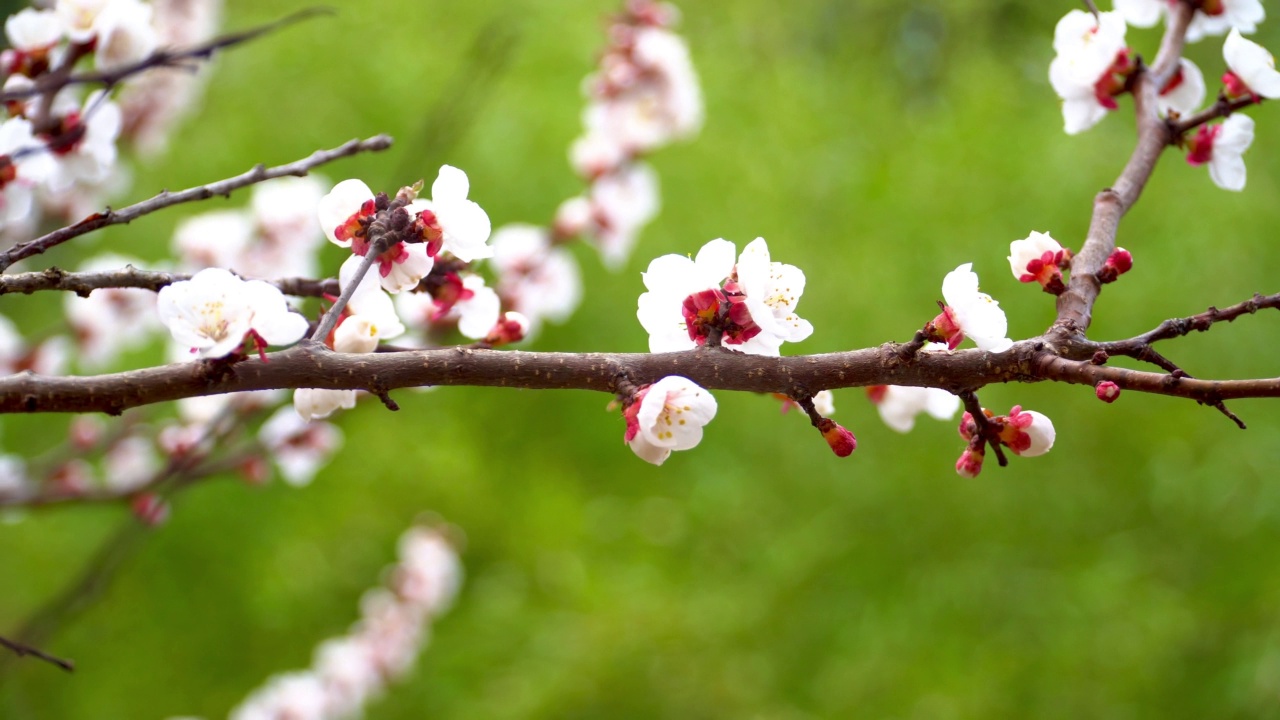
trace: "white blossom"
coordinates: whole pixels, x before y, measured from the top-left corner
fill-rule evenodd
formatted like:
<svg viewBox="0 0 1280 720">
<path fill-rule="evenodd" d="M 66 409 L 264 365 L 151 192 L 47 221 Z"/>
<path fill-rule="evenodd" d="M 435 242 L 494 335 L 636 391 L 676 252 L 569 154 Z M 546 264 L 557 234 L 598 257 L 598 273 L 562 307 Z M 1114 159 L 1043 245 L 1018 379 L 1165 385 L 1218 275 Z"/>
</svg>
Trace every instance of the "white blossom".
<svg viewBox="0 0 1280 720">
<path fill-rule="evenodd" d="M 306 388 L 300 388 L 294 391 L 293 404 L 298 415 L 305 420 L 316 420 L 326 418 L 339 409 L 351 409 L 355 407 L 357 396 L 355 390 L 337 390 Z"/>
<path fill-rule="evenodd" d="M 95 61 L 98 68 L 109 70 L 141 61 L 156 50 L 159 40 L 152 22 L 152 6 L 139 0 L 110 0 L 94 20 L 93 29 L 96 36 L 95 51 Z"/>
<path fill-rule="evenodd" d="M 1232 28 L 1223 46 L 1223 56 L 1232 74 L 1247 86 L 1248 90 L 1261 97 L 1272 99 L 1280 98 L 1280 73 L 1276 70 L 1274 57 L 1262 46 L 1242 37 L 1239 30 Z"/>
<path fill-rule="evenodd" d="M 5 34 L 12 48 L 24 52 L 46 50 L 57 44 L 63 36 L 63 24 L 56 12 L 49 10 L 39 10 L 32 8 L 25 8 L 5 19 Z"/>
<path fill-rule="evenodd" d="M 639 231 L 657 215 L 660 205 L 657 174 L 645 163 L 632 163 L 599 179 L 591 186 L 590 199 L 595 225 L 593 235 L 606 266 L 616 269 L 626 262 L 638 236 Z"/>
<path fill-rule="evenodd" d="M 133 288 L 99 288 L 84 298 L 69 292 L 64 299 L 64 307 L 67 319 L 74 331 L 79 352 L 78 358 L 82 367 L 95 370 L 103 368 L 112 363 L 123 352 L 143 346 L 150 340 L 150 333 L 158 328 L 156 320 L 156 294 L 145 289 Z M 80 266 L 80 272 L 98 272 L 123 269 L 127 266 L 138 266 L 142 263 L 134 258 L 108 254 L 96 257 Z"/>
<path fill-rule="evenodd" d="M 272 285 L 261 281 L 244 281 L 222 268 L 209 268 L 196 273 L 191 280 L 178 282 L 161 289 L 158 300 L 158 310 L 161 321 L 167 326 L 177 342 L 206 358 L 223 357 L 239 349 L 251 330 L 268 345 L 289 345 L 301 339 L 308 327 L 307 321 L 299 314 L 291 312 L 282 293 Z"/>
<path fill-rule="evenodd" d="M 892 429 L 901 433 L 907 433 L 913 429 L 917 415 L 923 412 L 939 420 L 950 420 L 960 408 L 960 399 L 944 389 L 890 385 L 881 387 L 872 394 L 872 398 L 883 421 Z"/>
<path fill-rule="evenodd" d="M 1203 104 L 1206 93 L 1206 86 L 1203 74 L 1199 67 L 1189 59 L 1181 58 L 1179 69 L 1169 84 L 1157 95 L 1157 104 L 1160 113 L 1167 117 L 1173 112 L 1183 115 L 1191 114 Z"/>
<path fill-rule="evenodd" d="M 496 290 L 511 308 L 527 316 L 536 328 L 543 320 L 562 322 L 570 316 L 580 303 L 582 295 L 582 279 L 577 263 L 572 254 L 563 248 L 553 246 L 546 230 L 532 225 L 510 224 L 500 228 L 493 233 L 492 242 L 494 253 L 491 263 L 497 275 Z"/>
<path fill-rule="evenodd" d="M 1207 164 L 1212 181 L 1221 188 L 1233 191 L 1240 191 L 1245 187 L 1247 176 L 1243 155 L 1253 141 L 1255 124 L 1251 117 L 1235 113 L 1219 124 L 1201 126 L 1193 136 L 1186 141 L 1189 149 L 1188 162 L 1194 165 Z"/>
<path fill-rule="evenodd" d="M 745 247 L 738 259 L 736 267 L 738 282 L 752 319 L 762 331 L 742 344 L 741 350 L 748 353 L 778 356 L 782 342 L 800 342 L 813 333 L 813 324 L 795 315 L 795 307 L 805 288 L 805 274 L 795 266 L 771 261 L 767 244 L 763 238 L 757 238 Z"/>
<path fill-rule="evenodd" d="M 1187 29 L 1186 38 L 1188 42 L 1196 42 L 1208 36 L 1225 34 L 1230 28 L 1246 33 L 1253 33 L 1265 17 L 1265 11 L 1260 0 L 1219 0 L 1220 9 L 1211 15 L 1200 8 L 1196 10 Z M 1130 24 L 1136 27 L 1151 27 L 1168 15 L 1171 4 L 1168 0 L 1114 0 L 1114 8 Z"/>
<path fill-rule="evenodd" d="M 686 298 L 697 292 L 719 288 L 733 271 L 735 251 L 734 244 L 721 238 L 709 242 L 701 248 L 695 260 L 683 255 L 670 254 L 654 259 L 642 276 L 647 291 L 639 296 L 637 318 L 648 333 L 650 352 L 668 352 L 691 349 L 697 344 L 691 335 L 683 306 Z"/>
<path fill-rule="evenodd" d="M 467 198 L 469 191 L 469 181 L 465 172 L 453 166 L 443 165 L 432 185 L 432 196 L 430 200 L 416 200 L 404 209 L 414 216 L 426 210 L 434 215 L 442 234 L 443 248 L 459 259 L 468 262 L 493 256 L 492 248 L 487 245 L 491 229 L 490 221 L 484 210 L 475 202 Z"/>
<path fill-rule="evenodd" d="M 308 485 L 342 443 L 342 432 L 333 424 L 321 422 L 307 422 L 294 410 L 284 406 L 262 425 L 258 436 L 286 482 L 296 487 Z"/>
<path fill-rule="evenodd" d="M 0 228 L 22 223 L 30 218 L 34 205 L 34 189 L 36 185 L 49 179 L 55 171 L 55 163 L 51 154 L 39 149 L 40 144 L 34 136 L 30 121 L 20 117 L 13 117 L 0 124 L 0 158 L 12 164 L 13 179 L 0 180 Z M 20 151 L 26 151 L 15 160 L 12 156 Z"/>
<path fill-rule="evenodd" d="M 999 353 L 1007 350 L 1014 344 L 1007 336 L 1007 318 L 997 302 L 988 295 L 979 291 L 979 278 L 972 270 L 972 263 L 964 263 L 944 277 L 942 291 L 946 304 L 953 315 L 956 323 L 965 336 L 970 337 L 981 350 Z"/>
<path fill-rule="evenodd" d="M 1118 56 L 1125 48 L 1125 22 L 1117 12 L 1101 13 L 1098 19 L 1088 12 L 1072 10 L 1060 20 L 1055 29 L 1054 48 L 1057 53 L 1049 68 L 1049 80 L 1063 102 L 1062 108 L 1066 133 L 1076 134 L 1090 128 L 1104 117 L 1109 110 L 1114 108 L 1114 102 L 1103 104 L 1097 83 L 1110 71 Z"/>
<path fill-rule="evenodd" d="M 627 420 L 626 440 L 635 454 L 647 462 L 660 466 L 673 451 L 691 449 L 699 443 L 703 434 L 703 427 L 715 417 L 717 406 L 715 399 L 709 392 L 686 378 L 678 376 L 668 376 L 640 391 L 637 398 L 625 413 Z"/>
</svg>

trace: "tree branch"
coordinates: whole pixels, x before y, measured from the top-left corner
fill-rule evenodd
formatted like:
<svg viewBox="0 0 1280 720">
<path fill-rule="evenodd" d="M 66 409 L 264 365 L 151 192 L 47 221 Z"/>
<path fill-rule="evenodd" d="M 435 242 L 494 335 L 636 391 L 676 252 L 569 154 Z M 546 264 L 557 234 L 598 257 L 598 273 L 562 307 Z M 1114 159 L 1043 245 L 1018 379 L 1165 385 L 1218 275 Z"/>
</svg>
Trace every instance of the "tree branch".
<svg viewBox="0 0 1280 720">
<path fill-rule="evenodd" d="M 379 135 L 363 140 L 352 140 L 333 149 L 316 151 L 308 157 L 288 164 L 267 168 L 260 164 L 246 172 L 234 177 L 176 192 L 163 192 L 151 198 L 116 211 L 109 208 L 101 212 L 95 213 L 76 223 L 27 242 L 19 244 L 0 254 L 0 272 L 23 259 L 41 254 L 62 243 L 106 226 L 127 223 L 142 216 L 177 204 L 208 199 L 217 196 L 228 196 L 232 191 L 267 180 L 287 176 L 303 176 L 316 167 L 338 159 L 361 153 L 385 150 L 391 146 L 392 140 L 388 135 Z"/>
<path fill-rule="evenodd" d="M 46 653 L 29 645 L 13 641 L 0 636 L 0 645 L 12 651 L 19 657 L 29 656 L 37 658 L 54 665 L 66 671 L 71 672 L 75 669 L 73 662 Z"/>
<path fill-rule="evenodd" d="M 234 33 L 225 34 L 191 47 L 174 49 L 160 49 L 139 61 L 113 69 L 73 74 L 66 72 L 46 73 L 29 86 L 7 89 L 0 93 L 0 103 L 7 103 L 41 95 L 51 96 L 67 86 L 78 84 L 101 84 L 109 89 L 128 78 L 151 69 L 186 67 L 184 60 L 209 60 L 216 51 L 244 43 L 302 21 L 324 15 L 333 15 L 333 9 L 324 7 L 314 7 L 301 10 L 277 21 Z"/>
<path fill-rule="evenodd" d="M 1054 337 L 1059 343 L 1082 338 L 1090 326 L 1092 309 L 1101 290 L 1101 283 L 1096 276 L 1116 246 L 1116 236 L 1120 220 L 1138 199 L 1164 149 L 1178 139 L 1172 127 L 1158 116 L 1156 99 L 1158 91 L 1177 68 L 1193 11 L 1189 3 L 1177 3 L 1172 9 L 1157 57 L 1152 66 L 1138 69 L 1133 89 L 1138 138 L 1137 144 L 1124 169 L 1111 188 L 1104 189 L 1095 197 L 1093 214 L 1085 243 L 1071 261 L 1071 275 L 1067 290 L 1058 297 Z"/>
<path fill-rule="evenodd" d="M 95 289 L 134 288 L 156 291 L 172 283 L 191 279 L 192 273 L 177 273 L 143 270 L 128 265 L 122 269 L 97 272 L 68 272 L 56 267 L 44 270 L 0 276 L 0 295 L 16 293 L 29 294 L 36 292 L 53 290 L 73 292 L 85 298 Z M 264 280 L 288 295 L 302 297 L 320 297 L 339 294 L 338 279 L 283 278 Z"/>
</svg>

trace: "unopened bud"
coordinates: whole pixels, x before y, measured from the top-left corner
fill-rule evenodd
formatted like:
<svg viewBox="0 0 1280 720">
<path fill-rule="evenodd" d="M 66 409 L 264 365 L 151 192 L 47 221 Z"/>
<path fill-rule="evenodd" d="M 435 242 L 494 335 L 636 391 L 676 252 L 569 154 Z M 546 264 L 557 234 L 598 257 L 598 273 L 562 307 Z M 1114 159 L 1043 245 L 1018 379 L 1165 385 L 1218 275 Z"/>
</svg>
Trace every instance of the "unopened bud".
<svg viewBox="0 0 1280 720">
<path fill-rule="evenodd" d="M 530 327 L 529 320 L 523 314 L 513 311 L 507 311 L 499 320 L 489 332 L 483 342 L 493 347 L 514 343 L 524 339 Z"/>
<path fill-rule="evenodd" d="M 1107 403 L 1112 403 L 1120 396 L 1121 390 L 1117 384 L 1111 381 L 1101 381 L 1095 387 L 1095 391 L 1097 398 Z"/>
<path fill-rule="evenodd" d="M 957 461 L 956 466 L 956 471 L 961 477 L 972 478 L 977 477 L 981 471 L 985 454 L 985 449 L 980 443 L 976 446 L 967 447 Z"/>
<path fill-rule="evenodd" d="M 162 524 L 168 519 L 170 512 L 169 504 L 162 498 L 152 493 L 145 493 L 135 497 L 131 504 L 131 510 L 140 521 L 149 526 L 158 526 Z"/>
<path fill-rule="evenodd" d="M 828 418 L 823 418 L 817 426 L 826 441 L 836 455 L 840 457 L 848 457 L 857 447 L 856 439 L 852 432 Z"/>
<path fill-rule="evenodd" d="M 1129 271 L 1132 267 L 1133 261 L 1131 253 L 1122 248 L 1116 248 L 1108 258 L 1097 276 L 1102 284 L 1113 282 L 1121 275 Z"/>
</svg>

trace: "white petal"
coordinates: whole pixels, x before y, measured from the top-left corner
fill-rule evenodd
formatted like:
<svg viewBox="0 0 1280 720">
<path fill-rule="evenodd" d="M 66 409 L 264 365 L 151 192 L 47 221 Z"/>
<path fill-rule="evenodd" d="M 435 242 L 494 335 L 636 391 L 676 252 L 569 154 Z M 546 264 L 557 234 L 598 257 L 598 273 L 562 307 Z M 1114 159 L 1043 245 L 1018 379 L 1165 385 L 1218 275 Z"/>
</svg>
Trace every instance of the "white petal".
<svg viewBox="0 0 1280 720">
<path fill-rule="evenodd" d="M 432 200 L 437 203 L 443 202 L 450 203 L 465 200 L 469 193 L 469 181 L 465 172 L 458 168 L 448 165 L 443 165 L 440 169 L 437 177 L 432 186 Z"/>
<path fill-rule="evenodd" d="M 348 246 L 349 242 L 338 241 L 334 231 L 354 214 L 359 211 L 364 202 L 374 198 L 374 194 L 364 182 L 357 179 L 349 179 L 339 183 L 322 198 L 317 210 L 318 219 L 322 229 L 330 241 L 341 246 Z"/>
</svg>

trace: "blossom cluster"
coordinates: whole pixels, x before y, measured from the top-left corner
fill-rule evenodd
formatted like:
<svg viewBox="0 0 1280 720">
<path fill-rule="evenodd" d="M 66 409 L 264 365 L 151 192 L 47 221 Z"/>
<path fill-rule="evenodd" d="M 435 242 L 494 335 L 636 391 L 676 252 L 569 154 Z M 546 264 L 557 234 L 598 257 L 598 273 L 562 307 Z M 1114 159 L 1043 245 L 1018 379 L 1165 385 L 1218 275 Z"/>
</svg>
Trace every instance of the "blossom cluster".
<svg viewBox="0 0 1280 720">
<path fill-rule="evenodd" d="M 669 352 L 689 349 L 706 344 L 714 337 L 724 345 L 747 353 L 777 356 L 782 342 L 800 342 L 813 333 L 812 325 L 794 313 L 805 286 L 805 274 L 795 266 L 771 261 L 766 241 L 760 237 L 746 246 L 735 261 L 736 248 L 733 243 L 720 238 L 705 244 L 695 259 L 673 254 L 656 258 L 642 275 L 647 291 L 639 296 L 637 318 L 648 333 L 650 352 Z"/>
<path fill-rule="evenodd" d="M 1116 97 L 1131 91 L 1133 78 L 1140 68 L 1134 51 L 1125 44 L 1126 26 L 1149 27 L 1166 15 L 1175 3 L 1170 0 L 1115 0 L 1115 10 L 1096 15 L 1073 9 L 1057 23 L 1054 40 L 1055 56 L 1049 67 L 1049 80 L 1061 100 L 1066 133 L 1076 134 L 1092 127 L 1118 106 Z M 1270 52 L 1241 35 L 1254 32 L 1266 14 L 1259 0 L 1217 0 L 1197 5 L 1185 37 L 1193 43 L 1207 36 L 1227 34 L 1222 53 L 1226 67 L 1220 96 L 1228 100 L 1253 100 L 1280 97 L 1280 76 Z M 1224 189 L 1237 191 L 1245 188 L 1246 172 L 1243 155 L 1253 141 L 1254 121 L 1245 115 L 1231 115 L 1220 123 L 1202 124 L 1184 142 L 1191 165 L 1207 165 L 1213 183 Z M 1192 115 L 1204 104 L 1206 93 L 1204 74 L 1195 63 L 1185 57 L 1158 92 L 1159 112 L 1170 120 Z"/>
<path fill-rule="evenodd" d="M 387 586 L 369 590 L 360 601 L 360 618 L 347 634 L 326 640 L 315 648 L 311 668 L 274 676 L 230 712 L 231 720 L 276 720 L 280 718 L 315 720 L 336 720 L 362 716 L 364 706 L 381 695 L 389 685 L 409 673 L 428 638 L 432 622 L 450 608 L 462 580 L 462 568 L 455 551 L 440 530 L 415 525 L 400 537 L 398 562 L 389 570 Z"/>
<path fill-rule="evenodd" d="M 73 85 L 44 94 L 33 91 L 38 81 L 88 64 L 98 71 L 117 70 L 141 62 L 162 45 L 205 37 L 212 32 L 216 17 L 216 0 L 188 4 L 176 9 L 171 0 L 159 1 L 164 23 L 158 23 L 154 5 L 142 0 L 59 0 L 47 9 L 26 8 L 9 17 L 4 25 L 9 47 L 0 56 L 5 92 L 29 94 L 27 98 L 6 103 L 7 119 L 0 123 L 0 230 L 11 236 L 25 235 L 35 228 L 43 212 L 75 220 L 96 209 L 105 194 L 119 189 L 125 179 L 118 171 L 117 142 L 124 131 L 152 146 L 161 145 L 172 121 L 190 102 L 194 86 L 190 81 L 160 81 L 164 89 L 186 87 L 186 97 L 130 89 L 134 82 L 123 82 L 128 100 L 124 110 L 107 92 L 95 91 L 83 97 Z"/>
</svg>

